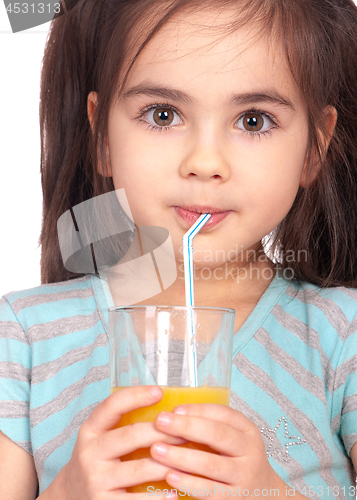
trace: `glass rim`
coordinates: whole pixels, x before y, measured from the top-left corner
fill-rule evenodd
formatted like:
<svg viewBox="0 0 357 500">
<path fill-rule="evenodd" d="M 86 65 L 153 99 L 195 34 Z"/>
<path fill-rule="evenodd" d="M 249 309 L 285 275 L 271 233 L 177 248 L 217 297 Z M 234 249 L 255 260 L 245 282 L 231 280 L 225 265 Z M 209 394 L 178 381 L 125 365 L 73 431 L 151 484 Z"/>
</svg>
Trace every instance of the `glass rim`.
<svg viewBox="0 0 357 500">
<path fill-rule="evenodd" d="M 235 310 L 231 308 L 218 307 L 212 306 L 190 306 L 160 305 L 134 305 L 132 306 L 117 306 L 109 307 L 108 310 L 110 312 L 119 312 L 124 309 L 131 310 L 135 310 L 137 311 L 141 309 L 143 310 L 150 309 L 159 309 L 168 310 L 172 309 L 185 310 L 197 310 L 195 311 L 204 310 L 202 311 L 212 310 L 216 312 L 221 311 L 227 313 L 234 313 L 235 315 Z"/>
</svg>

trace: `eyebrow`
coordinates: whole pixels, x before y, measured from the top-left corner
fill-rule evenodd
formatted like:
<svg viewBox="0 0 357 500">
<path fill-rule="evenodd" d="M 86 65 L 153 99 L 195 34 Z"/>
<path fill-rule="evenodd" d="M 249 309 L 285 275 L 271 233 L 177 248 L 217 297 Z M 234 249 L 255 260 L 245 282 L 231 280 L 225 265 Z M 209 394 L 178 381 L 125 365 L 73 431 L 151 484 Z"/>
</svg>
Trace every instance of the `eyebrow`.
<svg viewBox="0 0 357 500">
<path fill-rule="evenodd" d="M 274 89 L 269 89 L 259 92 L 252 92 L 237 94 L 233 94 L 226 102 L 227 105 L 232 104 L 238 105 L 243 104 L 243 105 L 267 102 L 289 108 L 295 111 L 295 107 L 289 98 L 281 94 Z M 140 84 L 128 89 L 121 97 L 125 100 L 144 95 L 152 97 L 159 97 L 169 99 L 180 102 L 189 103 L 195 103 L 194 99 L 185 93 L 179 90 L 166 87 L 148 85 L 144 83 L 145 84 Z"/>
</svg>

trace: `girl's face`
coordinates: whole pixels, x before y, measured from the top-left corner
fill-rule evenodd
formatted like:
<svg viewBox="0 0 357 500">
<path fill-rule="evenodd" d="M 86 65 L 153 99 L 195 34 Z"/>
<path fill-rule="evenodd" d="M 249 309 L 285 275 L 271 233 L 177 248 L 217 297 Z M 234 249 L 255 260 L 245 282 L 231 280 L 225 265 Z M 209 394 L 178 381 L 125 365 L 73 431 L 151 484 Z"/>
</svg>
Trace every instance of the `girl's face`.
<svg viewBox="0 0 357 500">
<path fill-rule="evenodd" d="M 279 47 L 268 44 L 264 37 L 251 38 L 255 31 L 251 25 L 221 39 L 210 29 L 221 21 L 230 22 L 229 14 L 204 13 L 183 15 L 165 26 L 146 46 L 131 71 L 121 98 L 112 108 L 109 117 L 109 132 L 108 139 L 110 163 L 115 189 L 124 188 L 136 225 L 163 226 L 169 230 L 178 256 L 182 245 L 182 236 L 197 218 L 186 210 L 200 212 L 212 211 L 225 212 L 225 217 L 216 216 L 215 224 L 202 231 L 194 240 L 196 265 L 208 267 L 230 261 L 235 254 L 243 250 L 259 248 L 261 239 L 279 224 L 291 208 L 302 179 L 308 143 L 308 123 L 304 100 L 289 71 L 286 59 Z"/>
</svg>

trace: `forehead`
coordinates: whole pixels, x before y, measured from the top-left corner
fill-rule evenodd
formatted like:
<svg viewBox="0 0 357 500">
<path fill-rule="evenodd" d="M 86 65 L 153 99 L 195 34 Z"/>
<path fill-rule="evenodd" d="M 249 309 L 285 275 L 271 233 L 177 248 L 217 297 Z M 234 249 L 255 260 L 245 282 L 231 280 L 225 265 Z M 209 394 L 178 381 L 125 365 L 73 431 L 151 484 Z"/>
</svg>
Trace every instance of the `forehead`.
<svg viewBox="0 0 357 500">
<path fill-rule="evenodd" d="M 243 91 L 258 92 L 267 87 L 283 90 L 295 101 L 301 101 L 302 97 L 289 69 L 285 55 L 280 44 L 272 41 L 273 37 L 268 37 L 257 24 L 249 24 L 232 30 L 238 14 L 226 9 L 222 11 L 204 11 L 187 14 L 181 13 L 169 21 L 149 42 L 142 51 L 129 74 L 125 89 L 147 82 L 179 89 L 204 102 L 211 91 L 221 95 L 223 101 L 227 92 L 237 91 L 237 86 Z"/>
</svg>

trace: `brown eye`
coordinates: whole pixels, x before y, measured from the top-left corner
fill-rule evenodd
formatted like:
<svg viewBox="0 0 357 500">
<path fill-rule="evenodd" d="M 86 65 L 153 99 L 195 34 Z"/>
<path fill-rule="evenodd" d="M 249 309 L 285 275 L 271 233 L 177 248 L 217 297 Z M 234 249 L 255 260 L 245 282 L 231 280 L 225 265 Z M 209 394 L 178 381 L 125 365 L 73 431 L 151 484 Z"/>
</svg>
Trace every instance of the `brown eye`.
<svg viewBox="0 0 357 500">
<path fill-rule="evenodd" d="M 169 131 L 178 125 L 181 125 L 183 122 L 178 111 L 173 108 L 169 106 L 161 105 L 157 105 L 155 106 L 151 106 L 150 109 L 146 113 L 141 115 L 145 122 L 149 124 L 152 129 L 159 131 Z"/>
<path fill-rule="evenodd" d="M 246 114 L 243 118 L 243 124 L 244 128 L 248 131 L 254 132 L 258 132 L 263 128 L 264 124 L 264 119 L 262 115 L 253 113 L 248 113 L 250 114 Z"/>
<path fill-rule="evenodd" d="M 163 126 L 169 126 L 173 123 L 175 116 L 173 110 L 169 109 L 161 108 L 156 108 L 153 114 L 153 119 L 156 125 Z"/>
</svg>

